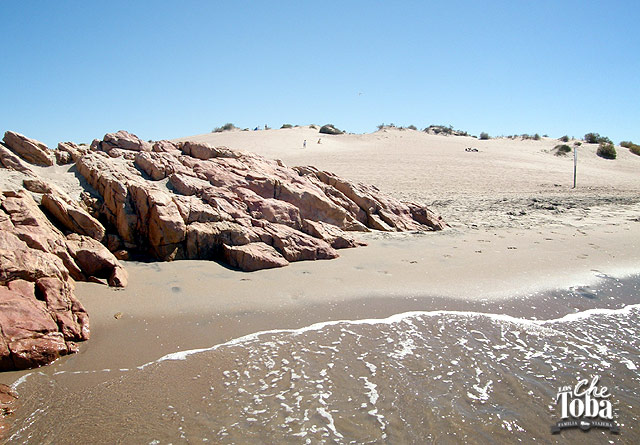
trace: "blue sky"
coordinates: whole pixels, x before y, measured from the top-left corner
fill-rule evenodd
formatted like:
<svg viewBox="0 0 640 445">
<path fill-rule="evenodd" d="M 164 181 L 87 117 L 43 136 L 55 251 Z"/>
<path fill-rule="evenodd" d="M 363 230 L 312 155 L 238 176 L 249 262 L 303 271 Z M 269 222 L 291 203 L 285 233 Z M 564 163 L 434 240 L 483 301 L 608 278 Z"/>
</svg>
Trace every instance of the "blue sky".
<svg viewBox="0 0 640 445">
<path fill-rule="evenodd" d="M 430 124 L 446 124 L 477 134 L 484 130 L 492 135 L 530 133 L 577 136 L 596 131 L 615 140 L 640 140 L 640 1 L 500 1 L 384 2 L 375 0 L 346 2 L 206 1 L 103 1 L 0 1 L 0 44 L 3 64 L 0 68 L 0 130 L 15 130 L 53 145 L 62 140 L 87 141 L 124 128 L 146 139 L 164 139 L 203 133 L 230 121 L 241 127 L 332 123 L 351 132 L 371 132 L 382 122 L 424 127 Z"/>
</svg>

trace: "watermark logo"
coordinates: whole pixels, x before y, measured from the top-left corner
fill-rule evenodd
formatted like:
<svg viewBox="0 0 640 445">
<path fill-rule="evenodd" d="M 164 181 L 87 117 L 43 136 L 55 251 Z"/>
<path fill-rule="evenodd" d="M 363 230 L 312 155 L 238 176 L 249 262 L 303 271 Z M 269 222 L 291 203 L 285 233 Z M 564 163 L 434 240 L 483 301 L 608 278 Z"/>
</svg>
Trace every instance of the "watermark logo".
<svg viewBox="0 0 640 445">
<path fill-rule="evenodd" d="M 604 386 L 598 386 L 599 376 L 594 376 L 590 382 L 586 379 L 581 380 L 574 386 L 564 386 L 559 388 L 556 398 L 556 402 L 560 410 L 561 419 L 551 426 L 551 434 L 559 434 L 563 429 L 572 428 L 579 428 L 585 432 L 593 428 L 604 428 L 615 434 L 620 432 L 619 426 L 613 421 L 613 409 L 608 388 Z"/>
</svg>

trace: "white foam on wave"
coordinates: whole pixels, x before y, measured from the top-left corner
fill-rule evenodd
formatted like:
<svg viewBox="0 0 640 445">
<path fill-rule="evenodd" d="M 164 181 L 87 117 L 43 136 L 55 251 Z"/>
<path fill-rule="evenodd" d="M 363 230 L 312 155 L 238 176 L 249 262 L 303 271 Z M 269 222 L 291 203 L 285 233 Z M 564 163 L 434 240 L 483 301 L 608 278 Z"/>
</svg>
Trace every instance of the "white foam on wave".
<svg viewBox="0 0 640 445">
<path fill-rule="evenodd" d="M 389 325 L 401 323 L 411 324 L 412 319 L 419 317 L 457 316 L 471 318 L 476 317 L 487 318 L 493 321 L 510 323 L 524 326 L 544 328 L 555 324 L 576 322 L 598 315 L 608 316 L 621 315 L 628 315 L 634 310 L 640 310 L 640 304 L 635 304 L 616 309 L 593 309 L 566 315 L 557 319 L 543 320 L 536 320 L 514 317 L 509 315 L 469 311 L 454 311 L 448 310 L 426 311 L 412 311 L 397 314 L 381 319 L 337 320 L 321 322 L 297 329 L 277 329 L 261 331 L 242 336 L 210 347 L 181 351 L 165 355 L 156 360 L 140 365 L 137 369 L 143 369 L 151 365 L 165 361 L 178 360 L 183 360 L 192 355 L 216 350 L 223 347 L 227 347 L 245 343 L 256 340 L 265 335 L 283 334 L 300 335 L 307 332 L 319 331 L 327 327 L 339 325 Z"/>
<path fill-rule="evenodd" d="M 154 364 L 166 361 L 177 361 L 186 360 L 189 356 L 206 352 L 214 351 L 220 348 L 242 344 L 256 340 L 265 335 L 285 334 L 300 335 L 308 332 L 319 331 L 327 327 L 339 325 L 388 325 L 404 323 L 412 327 L 411 319 L 419 317 L 456 316 L 465 317 L 485 317 L 494 321 L 511 323 L 525 326 L 546 327 L 553 324 L 574 322 L 600 315 L 608 316 L 619 315 L 628 315 L 634 309 L 640 310 L 640 303 L 617 309 L 593 309 L 566 315 L 557 319 L 545 320 L 534 320 L 514 317 L 504 314 L 499 314 L 470 311 L 452 311 L 448 310 L 426 311 L 412 311 L 397 314 L 381 319 L 337 320 L 321 322 L 297 329 L 275 329 L 256 332 L 205 348 L 201 348 L 181 351 L 168 354 L 139 366 L 135 369 L 141 370 Z M 11 386 L 15 389 L 23 383 L 32 373 L 22 376 Z M 412 353 L 411 345 L 405 344 L 401 352 L 403 356 Z M 95 372 L 100 372 L 95 370 L 92 371 L 76 371 L 71 373 L 77 374 Z M 58 371 L 54 375 L 67 373 L 69 371 Z M 126 368 L 118 369 L 122 373 L 130 370 Z M 111 370 L 99 370 L 104 373 Z"/>
<path fill-rule="evenodd" d="M 35 374 L 32 372 L 30 372 L 18 378 L 11 386 L 11 387 L 14 391 L 22 384 L 32 375 Z"/>
</svg>

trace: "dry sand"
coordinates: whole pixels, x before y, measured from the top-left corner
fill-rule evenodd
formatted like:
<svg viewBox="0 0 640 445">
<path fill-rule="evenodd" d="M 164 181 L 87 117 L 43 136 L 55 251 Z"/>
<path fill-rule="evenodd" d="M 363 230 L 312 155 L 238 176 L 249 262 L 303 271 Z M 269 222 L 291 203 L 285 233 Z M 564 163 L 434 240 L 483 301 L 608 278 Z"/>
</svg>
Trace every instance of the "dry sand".
<svg viewBox="0 0 640 445">
<path fill-rule="evenodd" d="M 80 354 L 62 359 L 43 372 L 133 367 L 175 351 L 209 346 L 258 330 L 300 327 L 321 320 L 381 316 L 408 310 L 429 310 L 452 306 L 461 309 L 488 303 L 495 311 L 504 300 L 521 299 L 540 291 L 592 283 L 599 274 L 626 275 L 640 272 L 640 181 L 640 158 L 619 147 L 617 160 L 607 161 L 595 156 L 596 146 L 584 145 L 579 149 L 578 189 L 572 190 L 573 159 L 557 157 L 550 152 L 558 140 L 525 141 L 502 139 L 483 141 L 467 137 L 434 136 L 415 131 L 388 130 L 366 135 L 327 136 L 307 127 L 293 129 L 212 133 L 189 138 L 282 159 L 288 165 L 313 165 L 351 179 L 370 183 L 397 197 L 426 204 L 443 215 L 452 228 L 439 233 L 409 234 L 363 234 L 368 247 L 341 251 L 337 260 L 295 263 L 285 268 L 247 273 L 233 271 L 213 262 L 189 261 L 170 263 L 126 263 L 130 278 L 128 288 L 118 291 L 94 284 L 78 283 L 76 293 L 91 314 L 92 340 L 82 345 Z M 9 373 L 3 380 L 14 380 L 24 373 Z M 67 173 L 65 181 L 71 189 L 73 180 Z M 477 148 L 479 152 L 464 152 L 467 147 Z"/>
</svg>

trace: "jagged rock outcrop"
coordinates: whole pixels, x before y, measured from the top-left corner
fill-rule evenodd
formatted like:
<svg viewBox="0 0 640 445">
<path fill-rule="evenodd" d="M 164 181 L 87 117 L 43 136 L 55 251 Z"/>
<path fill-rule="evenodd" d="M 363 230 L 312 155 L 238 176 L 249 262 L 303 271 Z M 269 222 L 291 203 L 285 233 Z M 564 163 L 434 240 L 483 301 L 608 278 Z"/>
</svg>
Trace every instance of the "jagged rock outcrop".
<svg viewBox="0 0 640 445">
<path fill-rule="evenodd" d="M 407 205 L 383 194 L 374 187 L 356 184 L 311 167 L 289 168 L 279 161 L 268 160 L 255 154 L 194 142 L 174 143 L 167 141 L 146 144 L 134 135 L 120 131 L 92 144 L 93 151 L 77 160 L 78 171 L 103 197 L 103 213 L 128 249 L 142 250 L 161 260 L 192 259 L 208 259 L 221 261 L 245 271 L 284 266 L 293 261 L 336 258 L 336 249 L 360 245 L 348 232 L 375 230 L 391 231 L 424 230 L 438 230 L 444 227 L 443 222 L 426 208 L 411 204 Z"/>
<path fill-rule="evenodd" d="M 77 161 L 81 156 L 85 154 L 89 151 L 89 147 L 85 145 L 79 145 L 72 142 L 59 142 L 57 148 L 56 152 L 55 150 L 56 163 L 60 165 L 69 164 Z"/>
<path fill-rule="evenodd" d="M 105 246 L 90 237 L 73 233 L 66 236 L 49 221 L 29 192 L 24 191 L 0 193 L 0 370 L 26 369 L 47 364 L 59 357 L 77 351 L 76 342 L 87 340 L 90 336 L 88 315 L 79 301 L 73 295 L 74 279 L 105 278 L 113 285 L 126 285 L 126 272 Z M 35 179 L 30 188 L 48 193 L 54 189 Z"/>
<path fill-rule="evenodd" d="M 101 242 L 106 233 L 104 226 L 77 202 L 72 199 L 54 185 L 37 178 L 23 180 L 24 187 L 31 192 L 42 194 L 41 204 L 55 220 L 71 232 L 89 236 Z"/>
<path fill-rule="evenodd" d="M 31 139 L 21 134 L 10 131 L 5 132 L 3 140 L 5 145 L 12 151 L 29 163 L 42 166 L 51 166 L 54 162 L 54 153 L 43 143 L 34 139 Z"/>
<path fill-rule="evenodd" d="M 4 144 L 0 143 L 0 167 L 8 169 L 17 171 L 29 176 L 35 176 L 35 174 L 31 168 L 18 156 L 15 154 L 7 147 Z"/>
</svg>

